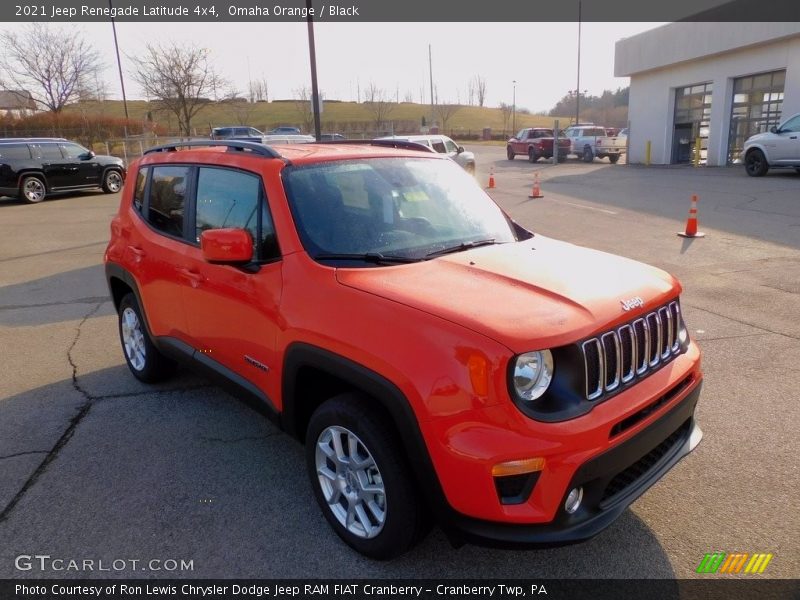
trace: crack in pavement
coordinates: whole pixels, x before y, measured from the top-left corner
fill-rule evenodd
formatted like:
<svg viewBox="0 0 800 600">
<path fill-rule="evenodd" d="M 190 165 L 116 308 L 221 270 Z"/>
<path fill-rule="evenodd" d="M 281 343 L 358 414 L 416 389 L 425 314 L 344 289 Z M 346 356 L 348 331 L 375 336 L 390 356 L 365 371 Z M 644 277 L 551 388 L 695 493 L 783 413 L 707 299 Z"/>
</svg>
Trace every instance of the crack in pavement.
<svg viewBox="0 0 800 600">
<path fill-rule="evenodd" d="M 37 454 L 46 454 L 50 451 L 46 450 L 37 450 L 33 451 L 28 451 L 2 456 L 0 456 L 0 460 L 8 459 L 17 457 L 21 456 Z"/>
<path fill-rule="evenodd" d="M 728 315 L 711 310 L 705 307 L 694 304 L 686 303 L 686 306 L 698 310 L 703 311 L 728 320 L 757 329 L 764 332 L 773 334 L 796 340 L 800 340 L 800 336 L 794 335 L 790 333 L 786 333 L 769 329 L 760 325 L 749 322 L 742 319 L 738 319 Z"/>
<path fill-rule="evenodd" d="M 200 439 L 205 441 L 219 443 L 235 443 L 243 441 L 256 441 L 261 440 L 278 435 L 282 432 L 279 431 L 278 431 L 256 436 L 245 436 L 237 438 L 225 439 L 227 438 L 219 438 L 203 436 L 199 436 Z"/>
<path fill-rule="evenodd" d="M 109 300 L 105 295 L 100 297 L 91 297 L 79 298 L 71 300 L 51 302 L 47 303 L 35 304 L 11 305 L 0 305 L 0 311 L 7 310 L 11 310 L 37 308 L 43 308 L 55 306 L 78 304 L 94 304 L 99 303 L 101 304 Z"/>
<path fill-rule="evenodd" d="M 154 390 L 139 392 L 98 395 L 94 395 L 81 385 L 78 375 L 78 366 L 73 356 L 73 352 L 80 338 L 84 324 L 97 313 L 100 309 L 109 299 L 102 297 L 96 304 L 82 319 L 77 326 L 75 335 L 66 353 L 66 358 L 72 370 L 71 379 L 72 386 L 82 397 L 84 401 L 79 408 L 77 414 L 71 418 L 67 427 L 51 450 L 35 451 L 24 452 L 0 457 L 0 460 L 17 456 L 32 454 L 47 454 L 37 468 L 28 478 L 20 489 L 0 513 L 0 523 L 5 521 L 27 492 L 36 482 L 72 437 L 77 427 L 88 413 L 95 402 L 100 400 L 125 398 L 146 395 L 175 393 L 213 387 L 208 385 L 191 386 L 183 389 L 161 390 Z"/>
<path fill-rule="evenodd" d="M 0 513 L 0 523 L 4 522 L 23 497 L 45 471 L 49 465 L 58 455 L 60 451 L 70 440 L 78 425 L 88 413 L 94 399 L 89 393 L 80 386 L 77 375 L 77 366 L 72 356 L 73 351 L 80 337 L 82 328 L 86 321 L 94 315 L 107 300 L 96 304 L 96 306 L 86 314 L 77 326 L 75 336 L 67 351 L 67 360 L 72 368 L 72 384 L 74 389 L 83 396 L 85 401 L 80 407 L 78 413 L 70 419 L 68 427 L 60 437 L 36 469 L 25 482 L 21 488 Z"/>
</svg>

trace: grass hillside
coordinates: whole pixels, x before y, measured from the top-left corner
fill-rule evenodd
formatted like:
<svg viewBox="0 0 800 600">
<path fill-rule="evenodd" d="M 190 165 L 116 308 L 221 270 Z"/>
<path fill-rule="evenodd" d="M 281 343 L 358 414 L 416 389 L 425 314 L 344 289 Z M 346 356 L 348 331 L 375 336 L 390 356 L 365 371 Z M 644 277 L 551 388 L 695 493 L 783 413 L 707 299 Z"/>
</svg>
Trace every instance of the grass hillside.
<svg viewBox="0 0 800 600">
<path fill-rule="evenodd" d="M 275 101 L 271 102 L 211 102 L 202 108 L 192 123 L 197 135 L 207 135 L 211 127 L 230 125 L 246 125 L 255 127 L 264 131 L 280 125 L 295 125 L 308 132 L 313 126 L 313 120 L 292 101 Z M 352 102 L 331 102 L 324 103 L 322 118 L 322 131 L 349 133 L 375 133 L 374 118 L 365 104 Z M 471 136 L 480 135 L 484 127 L 491 127 L 494 135 L 503 134 L 503 115 L 500 109 L 474 106 L 460 106 L 455 110 L 444 128 L 448 134 Z M 411 103 L 392 104 L 381 130 L 409 133 L 419 131 L 423 115 L 430 126 L 430 106 Z M 177 122 L 174 116 L 163 110 L 159 110 L 157 103 L 144 101 L 128 101 L 128 109 L 131 120 L 142 122 L 144 128 L 151 122 L 173 133 L 177 130 Z M 93 116 L 124 117 L 124 110 L 122 101 L 76 103 L 66 108 L 67 112 Z M 535 115 L 524 114 L 517 112 L 516 117 L 516 128 L 537 126 L 552 127 L 554 118 Z M 511 133 L 513 120 L 509 117 L 505 129 L 506 134 Z M 569 118 L 560 118 L 560 124 L 563 128 L 569 123 Z"/>
</svg>

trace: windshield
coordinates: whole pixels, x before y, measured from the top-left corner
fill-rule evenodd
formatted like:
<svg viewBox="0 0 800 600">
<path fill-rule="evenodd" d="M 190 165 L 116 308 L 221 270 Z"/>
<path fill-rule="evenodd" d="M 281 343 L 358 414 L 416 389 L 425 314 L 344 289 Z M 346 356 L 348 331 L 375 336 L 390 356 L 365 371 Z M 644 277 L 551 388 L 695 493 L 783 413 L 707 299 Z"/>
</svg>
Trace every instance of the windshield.
<svg viewBox="0 0 800 600">
<path fill-rule="evenodd" d="M 318 259 L 366 255 L 423 260 L 440 250 L 456 247 L 466 250 L 469 243 L 490 241 L 499 243 L 515 241 L 514 229 L 499 208 L 461 167 L 451 161 L 401 157 L 339 161 L 287 168 L 284 179 L 291 210 L 303 244 L 311 256 Z"/>
</svg>

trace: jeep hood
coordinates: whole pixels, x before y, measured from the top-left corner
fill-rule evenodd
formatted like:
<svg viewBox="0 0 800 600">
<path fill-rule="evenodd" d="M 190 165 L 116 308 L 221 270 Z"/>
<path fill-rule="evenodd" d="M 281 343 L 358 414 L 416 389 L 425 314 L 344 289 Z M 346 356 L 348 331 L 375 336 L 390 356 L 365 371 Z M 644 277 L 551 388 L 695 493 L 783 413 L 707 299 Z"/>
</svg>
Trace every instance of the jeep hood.
<svg viewBox="0 0 800 600">
<path fill-rule="evenodd" d="M 584 338 L 613 324 L 633 319 L 636 315 L 677 296 L 681 288 L 676 280 L 662 270 L 631 260 L 537 235 L 532 239 L 520 242 L 481 247 L 407 265 L 352 269 L 338 268 L 335 275 L 341 284 L 415 308 L 469 328 L 502 343 L 516 353 L 563 345 Z M 644 306 L 625 313 L 621 302 L 638 296 L 645 302 Z"/>
</svg>

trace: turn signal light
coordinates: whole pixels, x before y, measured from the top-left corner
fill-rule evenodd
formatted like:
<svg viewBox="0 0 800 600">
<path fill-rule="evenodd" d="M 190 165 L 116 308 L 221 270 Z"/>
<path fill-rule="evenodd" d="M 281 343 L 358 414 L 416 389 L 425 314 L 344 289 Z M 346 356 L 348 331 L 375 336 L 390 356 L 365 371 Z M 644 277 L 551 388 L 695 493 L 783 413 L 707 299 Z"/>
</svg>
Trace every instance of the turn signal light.
<svg viewBox="0 0 800 600">
<path fill-rule="evenodd" d="M 516 460 L 497 464 L 492 467 L 492 475 L 495 477 L 502 477 L 542 471 L 545 465 L 545 459 L 541 457 Z"/>
</svg>

